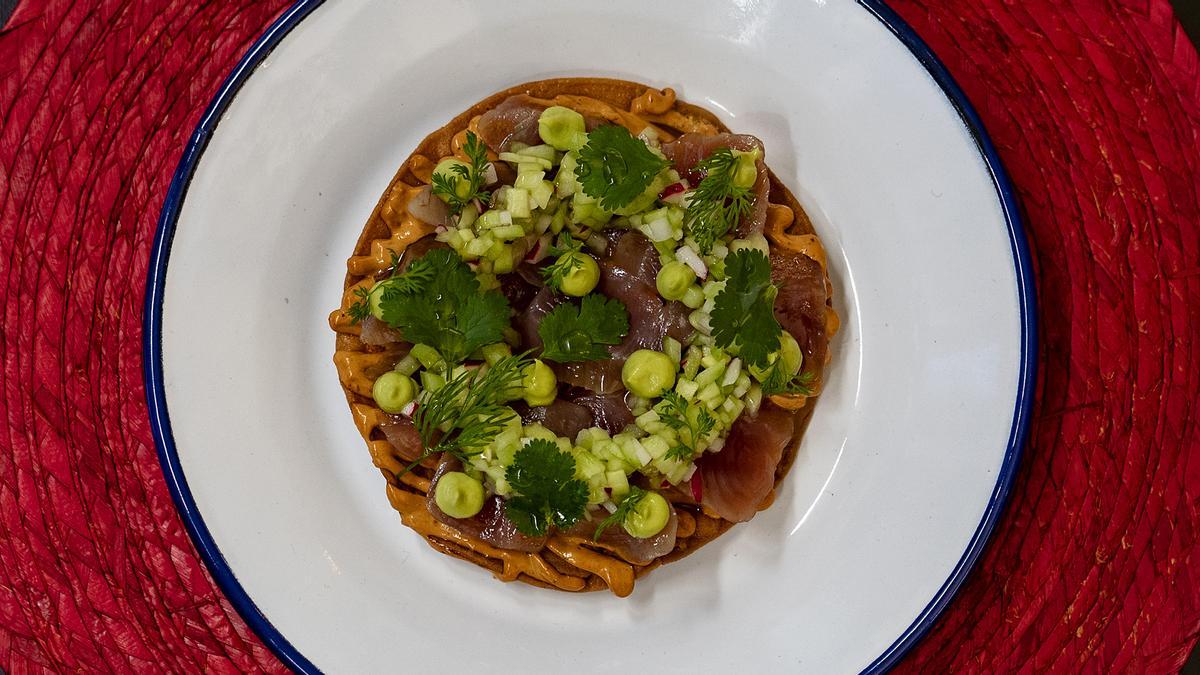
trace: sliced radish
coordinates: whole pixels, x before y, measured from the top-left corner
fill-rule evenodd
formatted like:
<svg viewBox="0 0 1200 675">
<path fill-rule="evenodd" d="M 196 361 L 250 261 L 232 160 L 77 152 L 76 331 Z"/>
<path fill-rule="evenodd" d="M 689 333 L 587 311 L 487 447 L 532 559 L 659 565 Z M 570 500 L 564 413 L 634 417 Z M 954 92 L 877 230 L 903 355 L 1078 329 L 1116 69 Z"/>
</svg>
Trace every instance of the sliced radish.
<svg viewBox="0 0 1200 675">
<path fill-rule="evenodd" d="M 659 194 L 659 199 L 665 201 L 672 196 L 682 194 L 686 189 L 686 188 L 683 182 L 675 182 L 665 187 Z"/>
<path fill-rule="evenodd" d="M 408 403 L 401 409 L 400 414 L 410 418 L 414 415 L 417 408 L 417 402 L 414 400 Z"/>
<path fill-rule="evenodd" d="M 700 472 L 694 472 L 689 481 L 692 495 L 694 499 L 697 503 L 701 503 L 703 494 L 702 475 Z"/>
<path fill-rule="evenodd" d="M 525 260 L 532 263 L 537 263 L 546 258 L 549 254 L 552 242 L 552 238 L 550 234 L 545 234 L 536 240 L 532 249 L 526 257 Z"/>
</svg>

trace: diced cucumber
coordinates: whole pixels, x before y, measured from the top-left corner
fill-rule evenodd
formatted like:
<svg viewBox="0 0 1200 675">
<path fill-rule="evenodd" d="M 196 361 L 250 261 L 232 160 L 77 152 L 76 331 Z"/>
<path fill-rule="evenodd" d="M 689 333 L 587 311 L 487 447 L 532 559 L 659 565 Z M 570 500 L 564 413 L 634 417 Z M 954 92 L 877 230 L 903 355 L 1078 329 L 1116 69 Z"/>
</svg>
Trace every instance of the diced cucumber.
<svg viewBox="0 0 1200 675">
<path fill-rule="evenodd" d="M 435 347 L 419 343 L 412 347 L 409 355 L 417 360 L 425 368 L 436 372 L 440 372 L 444 371 L 447 365 L 443 358 Z"/>
<path fill-rule="evenodd" d="M 467 254 L 477 257 L 485 255 L 492 247 L 494 240 L 490 235 L 479 237 L 467 243 L 464 249 Z"/>
<path fill-rule="evenodd" d="M 407 376 L 412 376 L 420 369 L 421 365 L 417 358 L 410 353 L 400 360 L 394 367 L 395 371 Z"/>
<path fill-rule="evenodd" d="M 676 365 L 678 367 L 682 357 L 682 346 L 679 341 L 667 335 L 663 341 L 663 352 L 667 354 Z"/>
<path fill-rule="evenodd" d="M 494 259 L 493 269 L 496 274 L 506 274 L 512 272 L 515 267 L 515 263 L 511 245 L 505 245 L 504 251 Z M 510 227 L 520 227 L 515 225 Z"/>
<path fill-rule="evenodd" d="M 522 156 L 540 159 L 546 161 L 553 163 L 557 162 L 560 155 L 558 151 L 550 145 L 544 144 L 539 144 L 522 149 L 518 154 Z"/>
<path fill-rule="evenodd" d="M 509 152 L 500 153 L 498 157 L 501 161 L 512 163 L 517 165 L 518 173 L 536 169 L 549 170 L 555 165 L 550 161 L 536 156 L 524 154 L 525 150 L 520 154 Z"/>
<path fill-rule="evenodd" d="M 485 361 L 489 366 L 493 366 L 502 359 L 512 354 L 511 348 L 505 343 L 500 342 L 486 345 L 481 348 L 482 354 Z"/>
<path fill-rule="evenodd" d="M 540 424 L 536 423 L 522 427 L 524 428 L 523 436 L 528 439 L 540 439 L 553 441 L 558 438 L 554 433 Z"/>
<path fill-rule="evenodd" d="M 554 194 L 553 184 L 545 180 L 544 179 L 529 189 L 530 197 L 535 207 L 541 209 L 546 208 Z"/>
<path fill-rule="evenodd" d="M 662 458 L 670 450 L 670 444 L 664 438 L 658 435 L 653 435 L 642 440 L 642 444 L 645 449 L 651 456 L 655 460 Z"/>
<path fill-rule="evenodd" d="M 535 172 L 523 173 L 518 175 L 514 182 L 514 187 L 529 190 L 535 186 L 541 184 L 545 176 L 545 171 L 539 170 Z"/>
<path fill-rule="evenodd" d="M 479 215 L 479 212 L 473 202 L 465 207 L 460 214 L 457 226 L 460 229 L 465 229 L 470 228 Z"/>
<path fill-rule="evenodd" d="M 680 379 L 676 385 L 676 391 L 685 399 L 689 401 L 693 400 L 700 387 L 694 381 L 686 379 Z"/>
<path fill-rule="evenodd" d="M 618 471 L 608 471 L 606 474 L 606 482 L 611 491 L 612 498 L 614 502 L 619 501 L 619 497 L 623 497 L 629 493 L 630 489 L 627 476 L 624 471 L 616 470 Z"/>
<path fill-rule="evenodd" d="M 511 225 L 503 225 L 492 230 L 491 233 L 495 239 L 508 241 L 519 238 L 525 235 L 524 228 L 516 223 Z"/>
<path fill-rule="evenodd" d="M 513 218 L 527 218 L 531 216 L 530 201 L 530 195 L 529 191 L 519 188 L 514 188 L 508 192 L 508 210 Z"/>
<path fill-rule="evenodd" d="M 420 372 L 421 385 L 423 390 L 430 393 L 436 392 L 444 386 L 446 381 L 443 376 L 431 371 L 424 370 Z"/>
<path fill-rule="evenodd" d="M 475 224 L 475 229 L 478 233 L 501 225 L 501 211 L 494 209 L 485 212 L 479 216 Z"/>
</svg>

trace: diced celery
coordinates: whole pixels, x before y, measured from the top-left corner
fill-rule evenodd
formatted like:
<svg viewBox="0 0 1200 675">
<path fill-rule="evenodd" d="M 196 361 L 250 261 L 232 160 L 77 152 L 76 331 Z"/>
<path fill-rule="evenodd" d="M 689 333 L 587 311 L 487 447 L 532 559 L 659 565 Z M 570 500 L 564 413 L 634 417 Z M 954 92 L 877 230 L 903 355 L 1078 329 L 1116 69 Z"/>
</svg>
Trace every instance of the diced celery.
<svg viewBox="0 0 1200 675">
<path fill-rule="evenodd" d="M 690 401 L 694 398 L 700 387 L 694 381 L 686 379 L 680 379 L 676 385 L 676 391 L 685 399 Z"/>
<path fill-rule="evenodd" d="M 761 387 L 757 384 L 752 384 L 746 396 L 746 410 L 749 414 L 753 415 L 757 413 L 761 405 L 762 397 L 762 392 Z"/>
<path fill-rule="evenodd" d="M 710 279 L 703 286 L 702 290 L 705 298 L 708 299 L 715 298 L 725 287 L 725 281 L 721 280 Z"/>
<path fill-rule="evenodd" d="M 722 399 L 723 395 L 719 386 L 714 382 L 709 382 L 711 383 L 701 386 L 696 398 L 707 403 L 707 402 L 718 399 Z M 701 376 L 705 375 L 701 372 Z"/>
<path fill-rule="evenodd" d="M 681 208 L 673 205 L 666 208 L 666 216 L 671 225 L 681 231 L 685 210 Z"/>
<path fill-rule="evenodd" d="M 689 322 L 696 330 L 706 334 L 711 334 L 710 318 L 709 314 L 701 309 L 696 309 L 690 313 L 688 318 Z"/>
<path fill-rule="evenodd" d="M 657 218 L 655 219 L 647 219 L 638 229 L 648 238 L 653 242 L 673 241 L 673 230 L 669 222 L 664 218 Z"/>
<path fill-rule="evenodd" d="M 726 366 L 726 371 L 721 380 L 721 386 L 724 388 L 732 388 L 736 383 L 738 378 L 742 373 L 742 361 L 739 359 L 734 359 Z"/>
<path fill-rule="evenodd" d="M 731 426 L 733 421 L 740 415 L 745 408 L 745 404 L 739 399 L 727 399 L 727 403 L 731 403 L 731 406 L 728 412 L 730 416 L 730 422 L 727 426 Z"/>
<path fill-rule="evenodd" d="M 395 371 L 410 377 L 420 369 L 421 365 L 417 358 L 410 353 L 400 360 L 394 367 Z"/>
</svg>

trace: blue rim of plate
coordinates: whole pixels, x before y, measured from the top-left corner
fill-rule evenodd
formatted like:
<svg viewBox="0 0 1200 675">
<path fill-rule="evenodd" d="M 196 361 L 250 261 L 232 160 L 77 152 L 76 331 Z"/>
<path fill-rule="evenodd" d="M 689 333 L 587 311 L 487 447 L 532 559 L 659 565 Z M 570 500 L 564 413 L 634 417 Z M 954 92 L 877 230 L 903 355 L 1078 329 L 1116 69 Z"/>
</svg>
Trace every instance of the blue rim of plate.
<svg viewBox="0 0 1200 675">
<path fill-rule="evenodd" d="M 287 666 L 300 673 L 322 672 L 274 627 L 241 586 L 206 525 L 187 484 L 174 441 L 165 398 L 162 359 L 162 304 L 171 245 L 187 188 L 205 148 L 221 118 L 245 82 L 276 45 L 325 0 L 298 0 L 272 23 L 235 66 L 206 109 L 189 140 L 170 185 L 157 228 L 148 269 L 143 322 L 143 368 L 150 423 L 166 482 L 189 534 L 218 585 L 249 626 Z M 862 672 L 879 674 L 891 668 L 929 631 L 968 576 L 987 543 L 1005 507 L 1019 465 L 1028 430 L 1036 369 L 1036 304 L 1030 255 L 1014 190 L 996 150 L 967 97 L 934 53 L 903 19 L 880 0 L 856 0 L 908 48 L 939 85 L 969 131 L 992 178 L 1007 225 L 1015 268 L 1021 324 L 1020 367 L 1010 436 L 1004 460 L 986 510 L 966 550 L 936 594 L 902 634 Z"/>
</svg>

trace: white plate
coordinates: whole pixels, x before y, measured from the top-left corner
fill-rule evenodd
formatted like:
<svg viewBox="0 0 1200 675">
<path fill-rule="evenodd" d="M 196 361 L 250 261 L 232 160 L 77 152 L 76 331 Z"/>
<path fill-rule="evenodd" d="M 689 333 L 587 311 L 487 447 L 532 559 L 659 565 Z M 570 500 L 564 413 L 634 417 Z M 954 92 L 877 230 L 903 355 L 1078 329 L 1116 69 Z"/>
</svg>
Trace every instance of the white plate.
<svg viewBox="0 0 1200 675">
<path fill-rule="evenodd" d="M 844 672 L 885 668 L 923 634 L 976 559 L 1004 502 L 1019 453 L 1032 375 L 1032 291 L 1023 239 L 1003 171 L 966 100 L 921 43 L 882 5 L 837 0 L 559 4 L 373 1 L 338 3 L 301 2 L 274 25 L 230 77 L 195 134 L 172 186 L 161 223 L 147 291 L 146 378 L 164 471 L 192 534 L 218 581 L 252 627 L 297 669 L 343 672 L 493 670 L 613 672 L 777 671 Z M 731 128 L 762 137 L 770 165 L 800 197 L 826 244 L 843 328 L 834 341 L 829 381 L 776 505 L 690 557 L 650 574 L 625 601 L 606 594 L 571 595 L 496 581 L 478 568 L 435 552 L 401 523 L 350 419 L 330 358 L 334 339 L 325 316 L 340 300 L 345 260 L 388 179 L 423 136 L 491 92 L 524 81 L 562 75 L 609 75 L 677 88 L 681 97 L 719 112 Z"/>
</svg>

